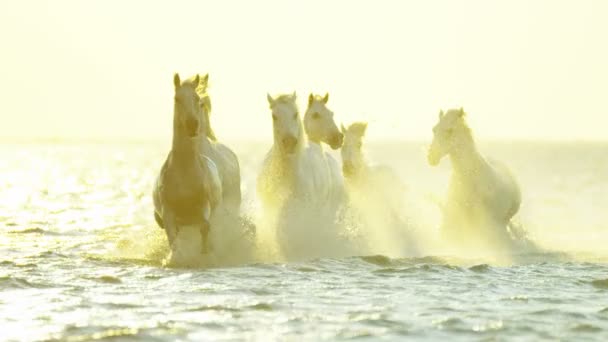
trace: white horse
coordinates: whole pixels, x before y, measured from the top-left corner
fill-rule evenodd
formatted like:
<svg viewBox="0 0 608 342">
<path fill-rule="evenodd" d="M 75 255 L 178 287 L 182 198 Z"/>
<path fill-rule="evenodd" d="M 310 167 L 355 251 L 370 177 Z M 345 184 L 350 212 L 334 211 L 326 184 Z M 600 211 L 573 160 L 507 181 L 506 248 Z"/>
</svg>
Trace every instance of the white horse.
<svg viewBox="0 0 608 342">
<path fill-rule="evenodd" d="M 218 141 L 210 123 L 211 103 L 210 98 L 207 92 L 209 74 L 207 74 L 200 78 L 200 82 L 196 89 L 197 93 L 201 100 L 200 102 L 202 118 L 201 119 L 205 124 L 200 126 L 203 130 L 201 140 L 201 152 L 212 160 L 217 166 L 221 180 L 223 192 L 222 193 L 222 207 L 234 215 L 238 215 L 241 203 L 241 187 L 240 167 L 238 159 L 235 153 L 228 147 Z"/>
<path fill-rule="evenodd" d="M 272 113 L 274 142 L 264 161 L 261 172 L 258 178 L 257 189 L 264 208 L 264 218 L 269 228 L 265 238 L 276 242 L 277 252 L 289 260 L 300 260 L 313 257 L 346 255 L 343 239 L 339 236 L 339 230 L 335 229 L 335 212 L 327 202 L 328 191 L 322 192 L 315 176 L 319 168 L 329 176 L 329 172 L 324 158 L 321 162 L 312 158 L 306 146 L 306 140 L 303 126 L 296 103 L 296 94 L 288 95 L 281 95 L 275 98 L 268 95 L 268 100 Z"/>
<path fill-rule="evenodd" d="M 511 244 L 512 238 L 509 233 L 510 220 L 518 212 L 521 201 L 521 194 L 518 184 L 509 169 L 502 163 L 484 158 L 478 151 L 473 138 L 471 130 L 465 122 L 465 111 L 461 108 L 450 110 L 446 113 L 440 112 L 438 124 L 433 128 L 434 138 L 428 153 L 428 163 L 433 166 L 438 165 L 443 156 L 449 155 L 453 170 L 448 192 L 447 202 L 443 205 L 443 219 L 441 229 L 442 237 L 448 241 L 464 246 L 485 247 L 503 247 Z"/>
<path fill-rule="evenodd" d="M 329 93 L 322 97 L 318 95 L 310 94 L 308 100 L 308 105 L 304 117 L 304 126 L 309 142 L 306 152 L 312 166 L 308 177 L 310 178 L 314 185 L 318 200 L 322 203 L 327 203 L 330 210 L 334 210 L 344 201 L 344 182 L 340 168 L 338 163 L 329 153 L 324 151 L 322 143 L 328 144 L 332 149 L 336 150 L 342 146 L 344 137 L 338 128 L 334 120 L 334 113 L 326 107 L 329 97 Z"/>
<path fill-rule="evenodd" d="M 296 102 L 296 93 L 291 94 L 283 94 L 274 98 L 268 94 L 267 97 L 272 114 L 273 135 L 274 143 L 265 158 L 257 182 L 257 193 L 262 203 L 264 214 L 264 222 L 258 235 L 258 241 L 264 245 L 264 252 L 276 256 L 280 255 L 289 259 L 302 256 L 299 245 L 308 241 L 305 230 L 298 226 L 300 220 L 293 215 L 307 209 L 307 204 L 313 202 L 314 190 L 307 178 L 308 161 L 304 152 L 306 143 L 304 131 Z"/>
<path fill-rule="evenodd" d="M 368 125 L 366 122 L 354 122 L 347 128 L 342 125 L 341 130 L 344 136 L 344 142 L 341 149 L 342 165 L 342 171 L 348 188 L 355 189 L 361 189 L 367 186 L 376 186 L 380 185 L 383 188 L 378 190 L 384 191 L 391 195 L 390 203 L 400 203 L 405 187 L 391 168 L 384 165 L 372 165 L 368 162 L 364 152 L 364 140 Z M 401 208 L 398 205 L 396 209 Z"/>
<path fill-rule="evenodd" d="M 404 208 L 403 201 L 405 187 L 391 168 L 383 165 L 371 165 L 367 160 L 364 153 L 364 139 L 368 124 L 364 122 L 355 122 L 347 128 L 342 125 L 341 130 L 344 136 L 344 142 L 341 149 L 342 165 L 342 171 L 344 175 L 349 203 L 354 215 L 361 221 L 354 224 L 363 223 L 363 233 L 371 253 L 380 254 L 389 254 L 393 256 L 401 256 L 405 253 L 414 253 L 408 228 L 402 214 Z"/>
<path fill-rule="evenodd" d="M 170 261 L 182 264 L 187 264 L 201 252 L 208 252 L 208 235 L 210 227 L 210 219 L 214 210 L 219 206 L 222 200 L 222 186 L 217 167 L 213 161 L 201 153 L 201 131 L 206 130 L 205 122 L 201 120 L 200 99 L 196 92 L 200 79 L 198 75 L 182 83 L 178 74 L 174 74 L 175 95 L 174 100 L 173 141 L 171 150 L 160 172 L 153 191 L 154 215 L 159 226 L 165 230 L 171 249 Z M 200 231 L 200 245 L 193 241 L 187 241 L 196 245 L 198 250 L 192 250 L 191 246 L 176 242 L 183 240 L 179 238 L 193 231 Z"/>
<path fill-rule="evenodd" d="M 201 152 L 213 161 L 217 167 L 222 186 L 222 200 L 219 206 L 215 209 L 211 219 L 212 228 L 210 234 L 210 239 L 214 258 L 223 265 L 237 264 L 251 259 L 252 245 L 256 231 L 255 226 L 241 214 L 241 180 L 239 160 L 234 152 L 224 144 L 218 141 L 210 122 L 211 106 L 210 96 L 207 91 L 209 75 L 202 76 L 196 91 L 200 98 L 201 118 Z"/>
<path fill-rule="evenodd" d="M 274 98 L 268 94 L 267 99 L 272 112 L 273 132 L 274 143 L 267 154 L 257 181 L 257 192 L 265 208 L 279 208 L 291 197 L 295 195 L 305 197 L 310 195 L 306 185 L 303 181 L 304 177 L 301 169 L 305 163 L 303 151 L 306 143 L 301 120 L 296 102 L 296 97 L 295 93 L 280 95 Z"/>
</svg>

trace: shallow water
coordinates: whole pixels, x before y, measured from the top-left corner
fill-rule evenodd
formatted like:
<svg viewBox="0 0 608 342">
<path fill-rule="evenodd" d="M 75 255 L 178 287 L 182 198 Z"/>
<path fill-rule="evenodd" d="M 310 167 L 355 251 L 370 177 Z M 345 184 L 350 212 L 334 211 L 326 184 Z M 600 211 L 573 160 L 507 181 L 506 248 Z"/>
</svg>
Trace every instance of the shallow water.
<svg viewBox="0 0 608 342">
<path fill-rule="evenodd" d="M 508 254 L 455 254 L 419 246 L 414 256 L 366 256 L 368 249 L 357 255 L 287 263 L 267 257 L 254 258 L 239 266 L 204 269 L 173 269 L 160 266 L 166 250 L 163 234 L 154 224 L 150 194 L 152 183 L 167 151 L 164 143 L 111 144 L 6 144 L 0 147 L 0 291 L 0 327 L 2 340 L 66 340 L 83 341 L 121 337 L 126 340 L 266 340 L 281 339 L 304 340 L 367 338 L 450 340 L 604 340 L 608 339 L 608 210 L 608 144 L 489 144 L 480 148 L 509 164 L 517 175 L 524 193 L 524 203 L 518 220 L 544 252 Z M 407 212 L 419 231 L 432 237 L 440 219 L 435 201 L 443 196 L 449 173 L 449 162 L 434 170 L 425 165 L 424 145 L 412 143 L 373 144 L 368 154 L 371 160 L 392 165 L 408 188 Z M 236 144 L 237 153 L 241 159 L 246 211 L 254 218 L 260 213 L 254 193 L 255 177 L 265 151 L 264 144 Z"/>
</svg>

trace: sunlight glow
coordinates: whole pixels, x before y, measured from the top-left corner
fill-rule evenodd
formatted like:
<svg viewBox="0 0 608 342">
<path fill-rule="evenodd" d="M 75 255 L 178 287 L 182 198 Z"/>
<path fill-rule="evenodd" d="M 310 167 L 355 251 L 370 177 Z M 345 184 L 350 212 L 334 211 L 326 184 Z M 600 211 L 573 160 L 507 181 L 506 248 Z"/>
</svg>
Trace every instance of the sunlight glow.
<svg viewBox="0 0 608 342">
<path fill-rule="evenodd" d="M 8 1 L 0 3 L 0 38 L 4 44 L 0 71 L 0 92 L 6 95 L 0 103 L 0 136 L 38 138 L 117 138 L 140 139 L 170 137 L 172 74 L 210 73 L 210 93 L 214 104 L 213 121 L 218 135 L 230 139 L 271 139 L 265 94 L 297 90 L 301 107 L 310 92 L 331 92 L 331 105 L 339 121 L 370 120 L 370 139 L 429 139 L 433 120 L 440 108 L 464 106 L 470 114 L 471 124 L 480 137 L 492 139 L 605 139 L 605 81 L 608 77 L 607 2 L 599 0 L 579 1 L 482 1 L 476 0 L 408 2 L 402 1 L 364 2 L 324 1 L 298 2 L 273 1 L 239 2 L 183 1 L 172 3 L 132 1 Z"/>
</svg>

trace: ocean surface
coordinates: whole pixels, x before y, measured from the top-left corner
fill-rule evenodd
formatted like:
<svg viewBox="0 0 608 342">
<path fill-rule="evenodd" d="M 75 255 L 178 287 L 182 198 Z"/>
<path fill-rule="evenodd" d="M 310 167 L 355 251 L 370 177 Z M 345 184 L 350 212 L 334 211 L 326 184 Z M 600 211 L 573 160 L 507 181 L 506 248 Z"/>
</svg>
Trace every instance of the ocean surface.
<svg viewBox="0 0 608 342">
<path fill-rule="evenodd" d="M 204 268 L 173 268 L 162 266 L 167 252 L 165 237 L 154 221 L 150 190 L 168 150 L 168 143 L 3 143 L 0 148 L 0 341 L 60 340 L 65 341 L 116 340 L 168 341 L 241 340 L 429 340 L 471 341 L 608 340 L 608 143 L 483 143 L 479 150 L 510 165 L 523 190 L 523 204 L 516 220 L 539 248 L 533 251 L 480 253 L 437 248 L 416 240 L 402 246 L 354 248 L 329 256 L 317 255 L 290 262 L 265 252 L 266 246 L 260 241 L 257 254 L 242 263 Z M 437 205 L 444 196 L 451 168 L 447 159 L 437 169 L 427 166 L 424 143 L 372 143 L 368 148 L 368 159 L 392 168 L 406 187 L 403 212 L 421 241 L 430 241 L 436 236 L 441 215 Z M 241 161 L 244 199 L 243 210 L 258 226 L 262 208 L 255 195 L 255 180 L 268 144 L 260 143 L 232 143 Z"/>
</svg>

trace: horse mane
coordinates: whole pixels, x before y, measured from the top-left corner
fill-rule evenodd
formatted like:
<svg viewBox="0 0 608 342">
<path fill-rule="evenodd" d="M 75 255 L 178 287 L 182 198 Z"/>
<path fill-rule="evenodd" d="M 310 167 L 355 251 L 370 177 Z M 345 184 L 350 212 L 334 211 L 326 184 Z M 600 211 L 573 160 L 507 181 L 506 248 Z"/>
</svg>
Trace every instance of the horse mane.
<svg viewBox="0 0 608 342">
<path fill-rule="evenodd" d="M 321 102 L 323 101 L 324 96 L 322 95 L 313 94 L 314 101 Z"/>
<path fill-rule="evenodd" d="M 182 86 L 189 86 L 193 88 L 194 88 L 198 95 L 198 89 L 200 86 L 200 82 L 195 85 L 194 82 L 195 78 L 196 80 L 197 75 L 195 75 L 183 81 L 182 82 Z"/>
<path fill-rule="evenodd" d="M 208 93 L 207 94 L 207 89 L 208 85 L 200 81 L 195 89 L 198 96 L 199 96 L 201 105 L 202 105 L 204 111 L 205 119 L 207 123 L 206 135 L 209 139 L 213 141 L 217 141 L 217 138 L 211 126 L 210 115 L 212 108 L 210 97 Z"/>
<path fill-rule="evenodd" d="M 359 136 L 363 136 L 365 132 L 368 125 L 366 122 L 354 122 L 347 128 L 347 132 L 349 132 L 355 134 Z"/>
<path fill-rule="evenodd" d="M 299 128 L 298 139 L 297 147 L 298 149 L 302 149 L 305 145 L 305 141 L 306 137 L 304 127 L 303 122 L 299 116 L 298 114 L 298 124 Z"/>
<path fill-rule="evenodd" d="M 292 94 L 282 94 L 278 96 L 274 100 L 274 102 L 284 104 L 288 104 L 292 102 L 295 102 Z"/>
</svg>

